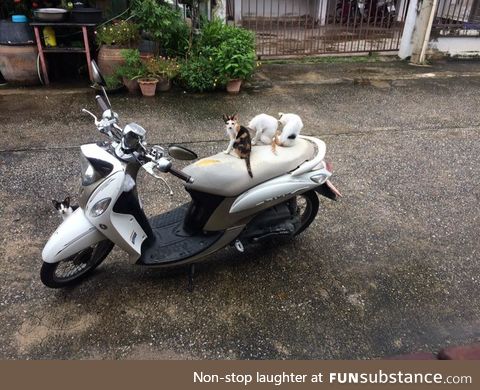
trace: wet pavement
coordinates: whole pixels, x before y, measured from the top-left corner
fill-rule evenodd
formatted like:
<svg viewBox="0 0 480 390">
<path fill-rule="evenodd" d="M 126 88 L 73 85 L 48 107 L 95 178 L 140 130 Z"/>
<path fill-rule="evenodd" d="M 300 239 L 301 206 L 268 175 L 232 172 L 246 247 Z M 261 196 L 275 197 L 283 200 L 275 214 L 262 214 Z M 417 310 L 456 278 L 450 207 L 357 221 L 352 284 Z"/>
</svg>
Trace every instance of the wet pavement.
<svg viewBox="0 0 480 390">
<path fill-rule="evenodd" d="M 150 99 L 120 95 L 111 99 L 123 122 L 136 121 L 147 127 L 150 143 L 183 143 L 203 157 L 224 149 L 226 143 L 221 114 L 238 112 L 245 121 L 257 113 L 297 112 L 304 120 L 304 133 L 318 136 L 327 142 L 327 158 L 335 163 L 334 182 L 345 196 L 338 203 L 322 199 L 318 218 L 305 233 L 293 240 L 278 240 L 248 249 L 243 255 L 230 248 L 217 253 L 197 269 L 194 293 L 188 293 L 185 268 L 167 272 L 130 265 L 125 254 L 116 249 L 90 278 L 77 287 L 60 291 L 47 289 L 40 283 L 41 249 L 60 221 L 51 206 L 51 199 L 71 194 L 75 198 L 79 182 L 78 145 L 100 139 L 87 116 L 79 112 L 82 107 L 96 110 L 92 94 L 87 91 L 43 91 L 0 94 L 0 321 L 0 358 L 144 358 L 151 359 L 244 358 L 341 359 L 382 357 L 416 351 L 436 351 L 448 345 L 464 344 L 480 340 L 480 246 L 479 235 L 480 167 L 480 78 L 471 74 L 480 70 L 479 63 L 460 64 L 469 77 L 393 78 L 363 83 L 286 83 L 280 74 L 265 72 L 269 87 L 252 88 L 234 97 L 223 93 L 191 94 L 178 90 Z M 176 195 L 172 198 L 162 183 L 142 174 L 138 185 L 148 215 L 157 214 L 188 201 L 180 181 L 166 176 Z"/>
</svg>

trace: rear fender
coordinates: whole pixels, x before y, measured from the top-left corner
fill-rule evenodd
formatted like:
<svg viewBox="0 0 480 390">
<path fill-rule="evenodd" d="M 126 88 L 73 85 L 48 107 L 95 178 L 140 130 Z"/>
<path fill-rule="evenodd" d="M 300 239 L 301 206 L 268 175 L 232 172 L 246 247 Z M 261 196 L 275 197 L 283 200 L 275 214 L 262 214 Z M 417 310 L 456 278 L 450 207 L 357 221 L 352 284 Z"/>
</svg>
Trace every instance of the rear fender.
<svg viewBox="0 0 480 390">
<path fill-rule="evenodd" d="M 104 240 L 105 236 L 93 225 L 88 221 L 82 208 L 79 208 L 59 226 L 49 239 L 42 252 L 42 258 L 45 263 L 57 263 L 100 241 Z"/>
<path fill-rule="evenodd" d="M 323 184 L 316 188 L 315 187 L 315 191 L 319 194 L 328 198 L 336 201 L 339 197 L 342 197 L 341 193 L 337 190 L 329 180 L 326 180 Z"/>
</svg>

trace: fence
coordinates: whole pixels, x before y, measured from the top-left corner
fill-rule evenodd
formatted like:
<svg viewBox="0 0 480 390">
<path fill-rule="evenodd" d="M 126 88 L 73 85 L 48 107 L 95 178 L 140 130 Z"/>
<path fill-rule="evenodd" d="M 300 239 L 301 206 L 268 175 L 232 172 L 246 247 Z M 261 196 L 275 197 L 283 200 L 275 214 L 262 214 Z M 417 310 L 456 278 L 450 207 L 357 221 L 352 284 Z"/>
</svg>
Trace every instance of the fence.
<svg viewBox="0 0 480 390">
<path fill-rule="evenodd" d="M 439 0 L 438 3 L 432 28 L 434 34 L 446 36 L 456 36 L 454 35 L 466 36 L 471 35 L 478 36 L 480 29 L 480 0 Z"/>
<path fill-rule="evenodd" d="M 300 56 L 304 55 L 390 51 L 398 50 L 409 0 L 227 0 L 227 18 L 237 25 L 253 30 L 257 38 L 257 53 L 260 57 L 283 56 Z"/>
</svg>

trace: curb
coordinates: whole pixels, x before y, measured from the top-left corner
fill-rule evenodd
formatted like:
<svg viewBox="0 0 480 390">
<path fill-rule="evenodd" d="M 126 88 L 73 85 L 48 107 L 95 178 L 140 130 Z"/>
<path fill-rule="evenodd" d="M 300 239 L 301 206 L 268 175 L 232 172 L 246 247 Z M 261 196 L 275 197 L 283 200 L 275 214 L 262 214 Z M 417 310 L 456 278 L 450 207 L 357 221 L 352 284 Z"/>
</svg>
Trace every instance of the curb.
<svg viewBox="0 0 480 390">
<path fill-rule="evenodd" d="M 75 88 L 67 89 L 69 88 L 62 89 L 43 87 L 35 87 L 31 88 L 25 87 L 11 87 L 6 86 L 5 88 L 0 88 L 0 96 L 26 95 L 33 96 L 41 96 L 48 95 L 52 96 L 71 95 L 83 94 L 92 93 L 93 89 L 88 87 L 83 87 Z"/>
<path fill-rule="evenodd" d="M 317 81 L 298 81 L 294 80 L 282 81 L 277 81 L 273 80 L 263 73 L 256 74 L 256 80 L 244 84 L 243 89 L 249 91 L 256 91 L 278 87 L 309 86 L 334 85 L 347 84 L 369 85 L 374 83 L 416 80 L 431 79 L 465 78 L 480 77 L 480 72 L 464 72 L 438 71 L 436 72 L 430 72 L 411 74 L 402 74 L 389 76 L 385 75 L 371 76 L 366 76 L 360 75 L 351 77 L 331 78 L 321 79 Z M 10 88 L 8 86 L 4 88 L 0 87 L 0 96 L 24 95 L 37 96 L 51 95 L 52 96 L 85 94 L 93 92 L 91 87 L 83 87 L 68 89 L 69 88 L 62 89 L 54 88 L 38 87 L 30 88 L 26 87 Z"/>
<path fill-rule="evenodd" d="M 438 72 L 430 72 L 415 74 L 407 74 L 392 76 L 365 76 L 351 77 L 335 78 L 319 80 L 314 82 L 310 81 L 296 81 L 292 80 L 286 81 L 273 81 L 263 74 L 261 80 L 245 85 L 245 88 L 250 89 L 272 88 L 276 86 L 282 87 L 287 86 L 306 86 L 327 85 L 350 84 L 357 84 L 366 85 L 377 82 L 389 82 L 414 80 L 433 79 L 461 78 L 480 77 L 480 72 L 461 72 L 442 71 Z"/>
<path fill-rule="evenodd" d="M 469 345 L 449 347 L 441 350 L 436 354 L 425 352 L 417 352 L 409 354 L 401 355 L 397 355 L 385 358 L 385 360 L 480 360 L 480 343 L 475 343 Z"/>
</svg>

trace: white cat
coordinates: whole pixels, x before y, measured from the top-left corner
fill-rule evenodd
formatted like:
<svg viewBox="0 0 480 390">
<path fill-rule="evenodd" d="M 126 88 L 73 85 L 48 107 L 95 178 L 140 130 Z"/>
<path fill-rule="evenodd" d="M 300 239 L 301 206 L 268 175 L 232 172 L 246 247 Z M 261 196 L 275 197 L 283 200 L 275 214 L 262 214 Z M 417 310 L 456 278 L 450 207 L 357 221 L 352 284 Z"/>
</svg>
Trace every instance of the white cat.
<svg viewBox="0 0 480 390">
<path fill-rule="evenodd" d="M 279 113 L 279 121 L 283 126 L 283 128 L 280 135 L 275 137 L 275 142 L 277 145 L 289 147 L 294 145 L 297 138 L 301 131 L 303 127 L 303 123 L 301 119 L 298 115 L 291 113 L 283 114 L 285 113 Z"/>
<path fill-rule="evenodd" d="M 254 145 L 260 140 L 263 144 L 267 145 L 271 144 L 276 134 L 278 127 L 278 121 L 275 117 L 265 114 L 259 114 L 250 120 L 248 127 L 256 132 L 255 136 L 252 139 L 252 145 Z"/>
</svg>

